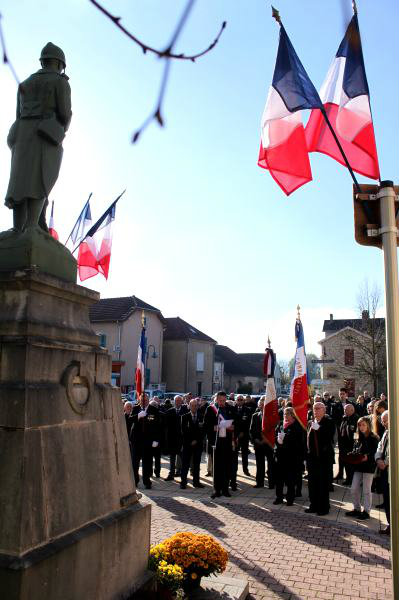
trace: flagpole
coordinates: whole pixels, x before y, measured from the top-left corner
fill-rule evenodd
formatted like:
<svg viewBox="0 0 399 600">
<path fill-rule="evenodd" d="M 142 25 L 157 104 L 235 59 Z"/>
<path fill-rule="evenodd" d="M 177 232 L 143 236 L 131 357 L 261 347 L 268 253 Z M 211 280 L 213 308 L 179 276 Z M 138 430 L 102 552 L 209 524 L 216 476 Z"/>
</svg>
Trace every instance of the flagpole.
<svg viewBox="0 0 399 600">
<path fill-rule="evenodd" d="M 67 239 L 64 245 L 66 246 L 66 245 L 71 237 L 73 231 L 75 227 L 81 216 L 85 210 L 91 198 L 92 194 L 91 192 L 80 214 Z"/>
<path fill-rule="evenodd" d="M 340 142 L 332 126 L 325 109 L 321 104 L 319 108 L 327 124 L 341 154 L 345 163 L 345 164 L 349 171 L 358 192 L 361 193 L 361 189 L 351 166 L 348 160 Z M 272 6 L 272 16 L 281 28 L 282 23 L 279 11 Z"/>
<path fill-rule="evenodd" d="M 87 237 L 90 237 L 92 232 L 97 228 L 98 224 L 102 221 L 109 211 L 113 205 L 115 205 L 124 194 L 126 190 L 126 188 L 117 198 L 116 200 L 111 203 L 111 204 L 103 214 L 90 229 L 85 235 L 79 243 L 77 247 L 72 251 L 72 255 L 75 252 L 84 241 Z"/>
</svg>

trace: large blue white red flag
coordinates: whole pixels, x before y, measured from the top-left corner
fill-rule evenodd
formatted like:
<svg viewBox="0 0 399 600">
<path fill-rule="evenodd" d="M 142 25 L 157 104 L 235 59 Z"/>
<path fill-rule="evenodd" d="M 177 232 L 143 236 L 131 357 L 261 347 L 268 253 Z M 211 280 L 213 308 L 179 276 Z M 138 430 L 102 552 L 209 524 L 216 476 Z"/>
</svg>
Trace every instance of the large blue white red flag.
<svg viewBox="0 0 399 600">
<path fill-rule="evenodd" d="M 85 204 L 65 244 L 66 246 L 69 241 L 72 247 L 73 251 L 77 249 L 80 243 L 84 238 L 86 234 L 92 226 L 92 221 L 90 205 L 90 199 L 92 195 L 91 193 L 88 199 Z"/>
<path fill-rule="evenodd" d="M 52 201 L 51 213 L 49 223 L 49 233 L 54 239 L 59 240 L 59 237 L 54 225 L 54 201 Z"/>
<path fill-rule="evenodd" d="M 261 140 L 258 165 L 268 170 L 282 190 L 288 195 L 304 184 L 312 180 L 312 176 L 301 113 L 301 109 L 321 108 L 321 101 L 317 92 L 298 57 L 284 28 L 281 23 L 279 44 L 274 74 L 261 121 Z"/>
<path fill-rule="evenodd" d="M 304 336 L 301 320 L 297 317 L 295 328 L 295 334 L 297 345 L 295 357 L 294 376 L 291 385 L 290 395 L 294 411 L 298 421 L 306 430 L 307 426 L 307 417 L 309 397 L 308 389 L 307 370 Z"/>
<path fill-rule="evenodd" d="M 350 22 L 320 91 L 320 96 L 326 112 L 351 166 L 354 171 L 373 179 L 379 179 L 380 175 L 379 166 L 369 99 L 369 91 L 364 62 L 357 15 L 355 14 Z M 320 152 L 328 155 L 345 166 L 341 153 L 320 111 L 313 110 L 305 131 L 306 138 L 309 152 Z"/>
<path fill-rule="evenodd" d="M 107 210 L 91 229 L 87 233 L 84 239 L 79 245 L 78 264 L 78 271 L 80 280 L 83 281 L 100 273 L 107 279 L 108 277 L 111 254 L 112 242 L 112 225 L 115 219 L 116 199 Z"/>
<path fill-rule="evenodd" d="M 273 448 L 275 445 L 275 431 L 276 427 L 279 422 L 278 404 L 274 378 L 275 362 L 275 354 L 271 348 L 267 348 L 264 359 L 264 375 L 266 378 L 266 389 L 262 419 L 262 431 L 264 440 Z"/>
<path fill-rule="evenodd" d="M 146 342 L 145 327 L 143 324 L 138 351 L 137 362 L 135 376 L 136 393 L 137 399 L 145 389 L 145 366 L 146 346 Z"/>
</svg>

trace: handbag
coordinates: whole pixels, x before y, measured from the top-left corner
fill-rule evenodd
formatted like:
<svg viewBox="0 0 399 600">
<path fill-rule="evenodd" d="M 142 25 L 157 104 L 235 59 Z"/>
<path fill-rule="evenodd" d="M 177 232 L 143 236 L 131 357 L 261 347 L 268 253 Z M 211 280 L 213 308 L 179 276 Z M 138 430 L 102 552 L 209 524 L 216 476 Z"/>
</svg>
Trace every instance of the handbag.
<svg viewBox="0 0 399 600">
<path fill-rule="evenodd" d="M 65 132 L 64 128 L 60 124 L 54 116 L 40 121 L 37 131 L 38 131 L 38 134 L 46 140 L 54 145 L 61 145 L 63 140 L 65 136 Z"/>
<path fill-rule="evenodd" d="M 343 457 L 343 461 L 348 464 L 355 465 L 361 464 L 362 463 L 366 461 L 363 459 L 367 459 L 367 455 L 355 452 L 349 452 Z"/>
</svg>

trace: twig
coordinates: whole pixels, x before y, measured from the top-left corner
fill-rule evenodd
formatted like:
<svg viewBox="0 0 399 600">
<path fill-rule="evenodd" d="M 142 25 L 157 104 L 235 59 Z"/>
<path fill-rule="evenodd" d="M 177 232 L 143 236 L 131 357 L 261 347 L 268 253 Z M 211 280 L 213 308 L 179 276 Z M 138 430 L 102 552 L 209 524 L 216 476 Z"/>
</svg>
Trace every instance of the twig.
<svg viewBox="0 0 399 600">
<path fill-rule="evenodd" d="M 0 41 L 3 54 L 3 63 L 9 66 L 10 69 L 17 84 L 19 85 L 20 82 L 13 66 L 8 57 L 6 49 L 4 37 L 1 22 L 2 16 L 0 12 Z"/>
<path fill-rule="evenodd" d="M 171 52 L 182 30 L 192 8 L 196 0 L 188 0 L 184 10 L 168 45 L 164 52 L 158 55 L 165 60 L 165 63 L 156 105 L 154 111 L 148 116 L 140 127 L 134 133 L 132 137 L 132 144 L 136 143 L 143 132 L 154 119 L 162 128 L 164 125 L 164 120 L 162 114 L 162 105 L 168 81 L 170 68 L 170 62 L 172 58 L 183 58 L 192 60 L 194 62 L 196 58 L 205 54 L 215 47 L 226 25 L 226 22 L 223 23 L 219 32 L 215 39 L 206 51 L 190 57 L 186 57 L 183 55 L 175 55 Z"/>
<path fill-rule="evenodd" d="M 171 42 L 165 50 L 158 50 L 141 41 L 121 24 L 121 17 L 114 16 L 108 11 L 96 0 L 89 0 L 94 6 L 108 18 L 131 40 L 141 47 L 144 54 L 148 52 L 155 54 L 161 58 L 167 58 L 181 60 L 189 60 L 194 61 L 198 58 L 203 56 L 213 49 L 219 40 L 221 34 L 226 25 L 226 22 L 223 23 L 219 32 L 215 40 L 204 50 L 198 53 L 191 55 L 185 55 L 184 53 L 176 54 L 172 53 L 173 46 L 182 28 L 195 1 L 196 0 L 189 0 L 174 34 L 172 38 Z"/>
</svg>

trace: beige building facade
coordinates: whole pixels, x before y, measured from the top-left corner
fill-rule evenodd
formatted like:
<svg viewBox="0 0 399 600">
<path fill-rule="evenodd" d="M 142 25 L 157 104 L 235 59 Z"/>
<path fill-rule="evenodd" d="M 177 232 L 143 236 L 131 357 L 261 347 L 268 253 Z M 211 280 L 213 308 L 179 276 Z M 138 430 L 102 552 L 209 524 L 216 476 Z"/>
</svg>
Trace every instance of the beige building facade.
<svg viewBox="0 0 399 600">
<path fill-rule="evenodd" d="M 165 319 L 166 323 L 163 345 L 163 362 L 162 377 L 166 384 L 167 391 L 186 393 L 190 392 L 195 396 L 212 395 L 213 367 L 216 341 L 211 338 L 180 318 L 180 317 Z"/>
<path fill-rule="evenodd" d="M 120 387 L 124 392 L 134 387 L 138 349 L 142 327 L 142 316 L 144 310 L 147 344 L 147 351 L 145 359 L 146 371 L 146 387 L 162 387 L 163 330 L 164 326 L 164 319 L 160 311 L 134 296 L 133 296 L 124 298 L 109 298 L 100 300 L 90 311 L 90 317 L 93 329 L 100 338 L 100 344 L 108 350 L 112 357 L 112 383 Z"/>
<path fill-rule="evenodd" d="M 318 342 L 322 346 L 321 357 L 321 377 L 323 384 L 319 387 L 322 392 L 326 391 L 337 397 L 340 388 L 345 386 L 350 397 L 355 398 L 366 389 L 371 395 L 386 391 L 385 345 L 384 328 L 384 319 L 375 319 L 375 326 L 380 329 L 377 335 L 370 336 L 370 323 L 367 322 L 368 316 L 364 315 L 362 319 L 336 320 L 330 314 L 330 319 L 324 322 L 323 330 L 326 336 Z M 378 374 L 373 377 L 372 372 L 373 360 L 376 366 L 374 371 Z M 373 350 L 373 345 L 378 348 Z"/>
</svg>

